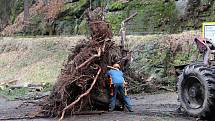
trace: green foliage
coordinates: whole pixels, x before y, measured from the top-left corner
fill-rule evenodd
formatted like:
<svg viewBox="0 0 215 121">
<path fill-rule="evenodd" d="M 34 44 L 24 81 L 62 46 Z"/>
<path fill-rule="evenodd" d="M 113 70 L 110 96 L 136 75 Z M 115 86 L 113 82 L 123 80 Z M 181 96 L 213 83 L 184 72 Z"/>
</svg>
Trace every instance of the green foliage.
<svg viewBox="0 0 215 121">
<path fill-rule="evenodd" d="M 164 0 L 131 0 L 126 3 L 114 0 L 107 1 L 105 0 L 93 0 L 91 5 L 92 9 L 93 9 L 99 6 L 105 7 L 107 4 L 109 10 L 107 18 L 111 24 L 114 32 L 117 35 L 120 28 L 121 21 L 133 13 L 137 11 L 138 15 L 132 20 L 131 20 L 127 26 L 127 32 L 132 34 L 132 32 L 136 33 L 149 32 L 157 32 L 174 33 L 181 32 L 185 30 L 199 29 L 203 21 L 214 21 L 215 17 L 214 10 L 215 4 L 214 0 L 199 0 L 202 2 L 197 5 L 192 1 L 188 2 L 188 7 L 190 6 L 192 8 L 190 12 L 186 11 L 184 16 L 180 16 L 176 8 L 176 4 L 175 0 L 169 0 L 165 3 Z M 47 23 L 43 21 L 44 15 L 37 15 L 33 16 L 31 21 L 32 25 L 23 32 L 17 34 L 24 35 L 67 35 L 84 34 L 88 32 L 86 25 L 83 14 L 85 10 L 89 8 L 89 0 L 78 0 L 80 1 L 65 4 L 59 13 L 60 13 L 54 21 L 53 23 Z M 1 0 L 0 9 L 0 24 L 5 25 L 9 23 L 13 23 L 17 17 L 23 10 L 24 0 Z M 30 0 L 31 5 L 33 0 Z"/>
<path fill-rule="evenodd" d="M 115 11 L 122 10 L 126 7 L 125 4 L 122 3 L 122 2 L 116 1 L 118 2 L 113 2 L 110 4 L 109 11 Z"/>
<path fill-rule="evenodd" d="M 142 67 L 140 68 L 144 70 L 141 70 L 142 72 L 148 75 L 153 74 L 159 75 L 161 77 L 165 77 L 163 76 L 167 75 L 167 71 L 166 71 L 164 66 L 167 66 L 164 64 L 167 58 L 168 54 L 167 55 L 167 50 L 164 49 L 166 48 L 161 47 L 159 42 L 154 41 L 150 41 L 148 42 L 143 43 L 145 44 L 140 44 L 135 47 L 135 50 L 139 50 L 138 51 L 134 53 L 135 57 L 134 63 L 132 63 L 131 67 L 133 68 L 137 68 Z M 163 49 L 166 51 L 159 51 Z M 141 66 L 140 65 L 141 63 Z"/>
<path fill-rule="evenodd" d="M 121 23 L 125 18 L 125 14 L 123 12 L 119 12 L 117 13 L 109 13 L 107 17 L 107 21 L 111 24 L 113 33 L 117 35 L 118 35 L 120 29 Z"/>
<path fill-rule="evenodd" d="M 73 3 L 71 3 L 65 4 L 60 13 L 57 20 L 51 25 L 56 27 L 54 29 L 56 35 L 71 35 L 82 34 L 86 34 L 83 32 L 86 32 L 86 27 L 84 27 L 85 25 L 83 17 L 84 17 L 84 11 L 85 11 L 88 6 L 89 8 L 88 2 L 90 1 L 84 0 L 80 0 L 80 1 Z M 79 29 L 80 28 L 82 29 Z"/>
<path fill-rule="evenodd" d="M 14 7 L 12 9 L 11 20 L 13 24 L 15 20 L 19 13 L 20 14 L 24 9 L 24 0 L 16 0 L 14 3 Z"/>
<path fill-rule="evenodd" d="M 164 4 L 164 2 L 163 1 L 155 0 L 146 0 L 143 2 L 132 1 L 129 5 L 127 9 L 128 12 L 138 11 L 138 17 L 137 15 L 133 21 L 132 21 L 130 26 L 128 26 L 128 30 L 138 32 L 158 32 L 160 31 L 171 32 L 173 27 L 172 27 L 175 23 L 176 16 L 177 14 L 175 11 L 175 5 L 174 1 L 171 1 Z"/>
<path fill-rule="evenodd" d="M 132 13 L 136 11 L 139 13 L 138 14 L 135 18 L 131 20 L 127 26 L 127 30 L 129 33 L 136 32 L 163 32 L 161 31 L 170 32 L 175 32 L 176 25 L 177 19 L 177 12 L 175 8 L 175 1 L 170 1 L 166 3 L 162 1 L 154 0 L 147 0 L 143 1 L 139 0 L 134 0 L 136 1 L 131 1 L 127 4 L 126 5 L 120 2 L 113 2 L 110 6 L 110 11 L 115 10 L 120 10 L 122 11 L 108 13 L 108 21 L 111 23 L 114 33 L 118 33 L 120 26 L 121 22 L 128 16 L 132 14 Z"/>
<path fill-rule="evenodd" d="M 84 35 L 89 34 L 89 28 L 87 24 L 87 21 L 85 20 L 83 20 L 77 28 L 76 32 L 77 30 L 77 34 L 86 34 Z"/>
<path fill-rule="evenodd" d="M 200 56 L 196 47 L 194 43 L 194 45 L 190 43 L 179 45 L 178 48 L 182 48 L 173 53 L 172 50 L 171 46 L 166 43 L 165 45 L 163 41 L 167 38 L 158 35 L 154 37 L 148 37 L 151 35 L 141 37 L 143 38 L 145 37 L 145 39 L 141 39 L 142 38 L 137 39 L 131 38 L 129 36 L 129 40 L 136 40 L 130 42 L 128 48 L 133 51 L 133 55 L 134 59 L 130 66 L 131 69 L 135 71 L 135 73 L 139 75 L 143 75 L 148 76 L 155 75 L 156 79 L 156 83 L 160 83 L 164 86 L 175 87 L 175 80 L 176 82 L 175 71 L 174 66 L 177 66 L 191 63 L 198 60 L 201 60 Z"/>
</svg>

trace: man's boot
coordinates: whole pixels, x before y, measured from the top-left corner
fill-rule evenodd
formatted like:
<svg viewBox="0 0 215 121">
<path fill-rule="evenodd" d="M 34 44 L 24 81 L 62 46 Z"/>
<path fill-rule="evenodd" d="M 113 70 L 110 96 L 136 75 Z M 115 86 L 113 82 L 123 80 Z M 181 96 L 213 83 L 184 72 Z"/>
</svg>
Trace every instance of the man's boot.
<svg viewBox="0 0 215 121">
<path fill-rule="evenodd" d="M 114 109 L 113 108 L 109 108 L 108 111 L 108 112 L 112 112 Z"/>
<path fill-rule="evenodd" d="M 135 112 L 131 109 L 127 110 L 130 112 Z"/>
</svg>

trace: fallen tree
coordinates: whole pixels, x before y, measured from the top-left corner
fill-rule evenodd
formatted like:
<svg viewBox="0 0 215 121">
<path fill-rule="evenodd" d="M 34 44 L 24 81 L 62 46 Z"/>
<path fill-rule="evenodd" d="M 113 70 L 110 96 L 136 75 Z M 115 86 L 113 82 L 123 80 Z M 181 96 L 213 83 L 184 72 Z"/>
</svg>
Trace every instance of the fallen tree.
<svg viewBox="0 0 215 121">
<path fill-rule="evenodd" d="M 109 89 L 109 85 L 105 74 L 108 69 L 108 67 L 114 63 L 120 63 L 123 68 L 126 64 L 129 56 L 128 51 L 123 50 L 120 46 L 116 45 L 112 39 L 112 34 L 110 25 L 101 17 L 102 12 L 98 12 L 100 9 L 95 9 L 97 10 L 87 12 L 87 19 L 91 34 L 90 40 L 84 40 L 77 44 L 73 52 L 69 55 L 68 59 L 57 80 L 50 95 L 46 101 L 42 109 L 44 114 L 50 116 L 61 116 L 62 120 L 65 114 L 71 114 L 82 111 L 91 110 L 108 110 Z"/>
</svg>

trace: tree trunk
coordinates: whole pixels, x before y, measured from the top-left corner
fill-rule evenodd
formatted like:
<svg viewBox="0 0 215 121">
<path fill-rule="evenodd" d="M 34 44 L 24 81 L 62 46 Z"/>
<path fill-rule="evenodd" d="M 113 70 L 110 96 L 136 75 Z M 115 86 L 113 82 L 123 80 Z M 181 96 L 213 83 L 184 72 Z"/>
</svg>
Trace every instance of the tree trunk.
<svg viewBox="0 0 215 121">
<path fill-rule="evenodd" d="M 29 0 L 24 0 L 24 23 L 26 24 L 28 22 L 29 18 Z"/>
</svg>

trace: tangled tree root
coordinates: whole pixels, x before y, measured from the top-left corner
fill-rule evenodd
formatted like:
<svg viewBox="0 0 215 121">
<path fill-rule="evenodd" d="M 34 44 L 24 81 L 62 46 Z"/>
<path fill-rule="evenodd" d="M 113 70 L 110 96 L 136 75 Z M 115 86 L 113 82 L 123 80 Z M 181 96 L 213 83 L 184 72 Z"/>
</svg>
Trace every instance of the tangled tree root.
<svg viewBox="0 0 215 121">
<path fill-rule="evenodd" d="M 84 40 L 77 44 L 75 48 L 68 58 L 67 62 L 62 69 L 57 81 L 54 86 L 50 96 L 49 97 L 43 107 L 43 114 L 50 116 L 61 116 L 60 120 L 64 118 L 64 115 L 86 110 L 108 110 L 109 89 L 109 85 L 106 79 L 105 73 L 109 69 L 106 67 L 115 63 L 120 62 L 122 66 L 126 65 L 125 61 L 126 57 L 128 51 L 123 51 L 120 46 L 116 45 L 112 40 L 112 33 L 109 24 L 103 20 L 99 19 L 94 19 L 96 18 L 93 12 L 89 12 L 88 16 L 88 21 L 89 27 L 91 31 L 91 37 L 88 41 Z"/>
</svg>

